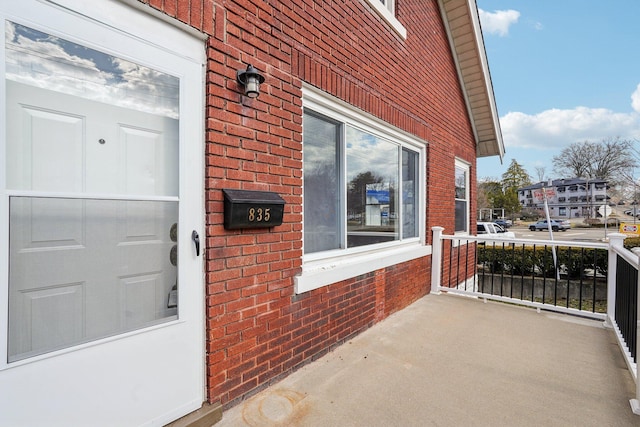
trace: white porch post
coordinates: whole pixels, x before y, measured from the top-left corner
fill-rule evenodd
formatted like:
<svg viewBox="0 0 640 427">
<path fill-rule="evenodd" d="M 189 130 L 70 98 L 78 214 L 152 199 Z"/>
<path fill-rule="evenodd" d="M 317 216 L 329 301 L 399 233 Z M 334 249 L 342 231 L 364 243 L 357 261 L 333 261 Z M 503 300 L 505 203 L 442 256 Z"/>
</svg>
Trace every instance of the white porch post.
<svg viewBox="0 0 640 427">
<path fill-rule="evenodd" d="M 635 376 L 636 388 L 635 399 L 631 399 L 630 403 L 633 413 L 640 416 L 640 377 L 639 375 L 640 371 L 638 368 L 638 354 L 636 348 L 636 369 Z M 640 317 L 638 317 L 638 313 L 640 310 L 640 270 L 638 273 L 636 311 L 637 311 L 636 315 L 637 319 L 636 326 L 636 347 L 638 344 L 638 340 L 640 337 Z M 635 250 L 634 253 L 638 256 L 639 266 L 640 264 L 640 250 Z"/>
<path fill-rule="evenodd" d="M 604 324 L 605 327 L 612 328 L 615 320 L 616 281 L 617 257 L 616 252 L 610 249 L 608 251 L 608 263 L 607 286 L 607 315 Z M 627 235 L 620 233 L 611 233 L 609 236 L 610 247 L 623 248 L 623 242 Z"/>
<path fill-rule="evenodd" d="M 433 232 L 432 247 L 432 256 L 431 279 L 431 294 L 440 294 L 442 270 L 442 238 L 441 238 L 444 228 L 439 226 L 435 226 L 431 228 Z"/>
</svg>

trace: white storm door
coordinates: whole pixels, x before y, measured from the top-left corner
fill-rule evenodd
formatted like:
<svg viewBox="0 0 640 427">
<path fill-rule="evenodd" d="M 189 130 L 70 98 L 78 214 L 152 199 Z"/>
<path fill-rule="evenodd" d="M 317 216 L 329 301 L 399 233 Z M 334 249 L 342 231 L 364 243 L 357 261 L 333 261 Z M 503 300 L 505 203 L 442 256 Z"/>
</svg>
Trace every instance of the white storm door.
<svg viewBox="0 0 640 427">
<path fill-rule="evenodd" d="M 4 128 L 0 153 L 4 168 L 0 214 L 3 239 L 0 254 L 0 316 L 9 320 L 0 334 L 0 425 L 162 425 L 198 408 L 204 399 L 203 292 L 202 257 L 197 253 L 191 233 L 202 234 L 202 57 L 202 43 L 119 2 L 101 0 L 100 4 L 110 11 L 107 17 L 92 18 L 37 1 L 27 0 L 18 5 L 2 6 L 4 84 L 3 109 Z M 179 54 L 144 41 L 151 37 L 164 30 L 182 41 Z M 64 0 L 67 5 L 82 7 L 82 1 Z M 191 47 L 194 57 L 184 55 Z M 125 28 L 114 30 L 114 22 Z"/>
</svg>

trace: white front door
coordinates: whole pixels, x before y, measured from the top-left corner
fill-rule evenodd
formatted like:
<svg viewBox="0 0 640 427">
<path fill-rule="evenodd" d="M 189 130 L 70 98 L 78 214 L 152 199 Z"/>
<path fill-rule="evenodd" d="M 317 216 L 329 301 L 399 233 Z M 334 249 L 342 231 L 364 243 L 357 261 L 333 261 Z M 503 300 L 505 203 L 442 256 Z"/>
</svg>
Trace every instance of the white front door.
<svg viewBox="0 0 640 427">
<path fill-rule="evenodd" d="M 110 12 L 103 16 L 87 17 L 87 10 L 73 11 L 34 0 L 0 6 L 3 32 L 3 84 L 2 113 L 4 134 L 0 136 L 1 181 L 0 218 L 0 261 L 0 316 L 8 320 L 0 333 L 0 425 L 162 425 L 199 407 L 204 399 L 203 268 L 195 237 L 203 234 L 202 121 L 202 42 L 118 2 L 102 0 L 92 13 Z M 160 29 L 171 35 L 177 49 L 152 44 Z M 60 0 L 68 6 L 86 7 L 81 0 Z"/>
</svg>

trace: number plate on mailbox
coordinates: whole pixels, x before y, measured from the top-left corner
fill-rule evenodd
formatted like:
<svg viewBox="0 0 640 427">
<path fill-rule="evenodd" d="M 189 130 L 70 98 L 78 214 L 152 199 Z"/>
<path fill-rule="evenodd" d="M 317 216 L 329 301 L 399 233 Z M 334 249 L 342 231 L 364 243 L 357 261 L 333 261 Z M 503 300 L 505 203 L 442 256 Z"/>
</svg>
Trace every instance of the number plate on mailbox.
<svg viewBox="0 0 640 427">
<path fill-rule="evenodd" d="M 224 199 L 224 227 L 229 230 L 233 229 L 250 228 L 264 228 L 276 226 L 282 224 L 284 207 L 285 201 L 277 193 L 262 191 L 239 190 L 223 189 Z"/>
</svg>

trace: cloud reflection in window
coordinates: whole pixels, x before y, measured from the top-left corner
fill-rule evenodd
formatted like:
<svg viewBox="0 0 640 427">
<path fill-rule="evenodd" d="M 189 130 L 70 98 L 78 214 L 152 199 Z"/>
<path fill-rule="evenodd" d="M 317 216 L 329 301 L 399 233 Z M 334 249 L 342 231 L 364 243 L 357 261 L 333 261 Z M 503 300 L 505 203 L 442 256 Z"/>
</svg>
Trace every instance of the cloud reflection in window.
<svg viewBox="0 0 640 427">
<path fill-rule="evenodd" d="M 5 38 L 6 42 L 6 78 L 24 84 L 136 110 L 178 119 L 179 115 L 179 82 L 178 78 L 115 56 L 15 23 L 7 22 Z"/>
</svg>

